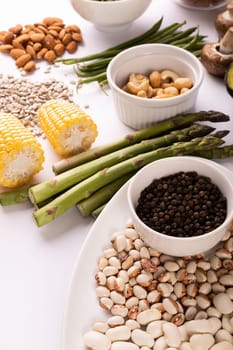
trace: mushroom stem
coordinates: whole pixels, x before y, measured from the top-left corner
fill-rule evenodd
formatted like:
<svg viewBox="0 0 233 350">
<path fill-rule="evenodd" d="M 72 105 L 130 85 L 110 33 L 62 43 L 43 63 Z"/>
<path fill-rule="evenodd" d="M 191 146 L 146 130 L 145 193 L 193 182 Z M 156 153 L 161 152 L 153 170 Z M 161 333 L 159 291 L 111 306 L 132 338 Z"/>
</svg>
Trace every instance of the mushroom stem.
<svg viewBox="0 0 233 350">
<path fill-rule="evenodd" d="M 220 52 L 224 54 L 232 54 L 233 52 L 233 27 L 230 27 L 220 42 L 219 49 Z"/>
</svg>

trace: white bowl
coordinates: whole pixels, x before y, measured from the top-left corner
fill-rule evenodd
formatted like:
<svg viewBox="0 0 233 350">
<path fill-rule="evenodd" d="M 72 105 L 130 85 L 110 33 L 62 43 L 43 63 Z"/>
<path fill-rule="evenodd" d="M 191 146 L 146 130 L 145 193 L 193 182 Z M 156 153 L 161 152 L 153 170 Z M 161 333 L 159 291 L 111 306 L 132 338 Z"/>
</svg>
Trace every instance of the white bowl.
<svg viewBox="0 0 233 350">
<path fill-rule="evenodd" d="M 204 74 L 204 69 L 199 59 L 188 51 L 175 46 L 163 44 L 146 44 L 144 45 L 139 45 L 123 51 L 114 57 L 109 64 L 107 68 L 107 77 L 114 101 L 116 110 L 119 118 L 123 123 L 135 129 L 143 128 L 155 123 L 171 117 L 177 114 L 184 113 L 192 110 L 196 102 L 198 92 L 203 80 Z M 193 83 L 193 87 L 187 92 L 171 98 L 161 99 L 143 98 L 135 96 L 124 91 L 122 88 L 131 73 L 141 73 L 147 75 L 154 70 L 163 70 L 165 69 L 171 70 L 177 72 L 179 76 L 188 77 L 192 79 Z"/>
<path fill-rule="evenodd" d="M 114 32 L 120 30 L 125 30 L 131 23 L 142 15 L 151 4 L 152 0 L 117 0 L 109 1 L 87 0 L 71 0 L 72 6 L 78 13 L 82 17 L 86 20 L 94 24 L 98 30 L 103 31 Z"/>
<path fill-rule="evenodd" d="M 222 238 L 230 226 L 233 218 L 233 185 L 226 174 L 222 170 L 218 164 L 213 161 L 198 157 L 190 156 L 175 157 L 165 158 L 154 162 L 142 168 L 131 180 L 128 187 L 127 197 L 129 205 L 132 222 L 144 241 L 150 246 L 163 253 L 174 256 L 188 256 L 206 252 L 215 246 Z M 197 171 L 198 174 L 210 177 L 213 183 L 217 185 L 222 193 L 226 197 L 227 203 L 227 214 L 224 222 L 217 228 L 203 235 L 187 237 L 175 237 L 160 233 L 152 229 L 143 222 L 136 213 L 135 208 L 137 205 L 141 191 L 145 188 L 156 178 L 160 178 L 167 175 L 174 174 L 180 171 Z"/>
</svg>

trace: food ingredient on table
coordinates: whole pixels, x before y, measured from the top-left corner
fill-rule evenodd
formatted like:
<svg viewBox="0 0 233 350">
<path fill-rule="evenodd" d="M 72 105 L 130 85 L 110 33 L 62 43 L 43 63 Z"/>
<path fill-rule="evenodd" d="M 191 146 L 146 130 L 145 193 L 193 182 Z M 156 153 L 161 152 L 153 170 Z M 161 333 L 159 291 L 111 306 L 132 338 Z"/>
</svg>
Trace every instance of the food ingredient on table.
<svg viewBox="0 0 233 350">
<path fill-rule="evenodd" d="M 0 147 L 0 185 L 10 188 L 16 188 L 27 184 L 31 181 L 35 174 L 41 170 L 44 160 L 44 153 L 40 144 L 34 136 L 14 115 L 0 112 L 0 140 L 1 138 Z"/>
<path fill-rule="evenodd" d="M 220 42 L 208 43 L 204 45 L 201 51 L 201 60 L 206 69 L 209 73 L 223 78 L 229 66 L 233 61 L 233 27 L 230 27 L 227 31 L 223 37 Z"/>
<path fill-rule="evenodd" d="M 119 189 L 124 184 L 136 173 L 134 172 L 133 172 L 123 176 L 107 185 L 101 188 L 95 192 L 91 196 L 77 204 L 77 207 L 83 216 L 87 216 L 91 214 L 92 214 L 92 212 L 100 207 L 111 199 L 112 197 Z"/>
<path fill-rule="evenodd" d="M 0 52 L 7 54 L 14 59 L 17 67 L 22 69 L 26 72 L 33 72 L 36 68 L 36 64 L 39 60 L 43 60 L 49 63 L 54 63 L 57 57 L 62 56 L 66 51 L 71 54 L 75 52 L 82 41 L 82 37 L 80 29 L 77 25 L 65 25 L 62 19 L 55 17 L 46 17 L 40 22 L 32 24 L 27 24 L 24 26 L 20 24 L 6 30 L 2 30 L 0 33 Z"/>
<path fill-rule="evenodd" d="M 230 120 L 229 116 L 221 112 L 217 111 L 201 111 L 192 113 L 177 115 L 168 119 L 154 124 L 149 127 L 139 130 L 133 132 L 124 136 L 124 137 L 91 149 L 87 151 L 82 153 L 57 162 L 53 164 L 53 170 L 56 175 L 65 171 L 98 158 L 110 153 L 141 141 L 166 134 L 173 130 L 181 129 L 189 126 L 198 121 L 204 122 L 206 121 L 214 123 L 222 122 L 226 122 Z"/>
<path fill-rule="evenodd" d="M 144 98 L 168 98 L 180 95 L 189 91 L 193 86 L 193 82 L 191 78 L 187 77 L 182 77 L 178 75 L 175 71 L 167 70 L 161 71 L 152 71 L 147 75 L 140 73 L 131 73 L 128 78 L 122 89 L 127 92 L 133 95 Z"/>
<path fill-rule="evenodd" d="M 227 90 L 232 97 L 233 97 L 233 62 L 232 62 L 229 68 L 226 72 L 225 78 L 226 86 Z"/>
<path fill-rule="evenodd" d="M 166 147 L 164 147 L 138 155 L 109 167 L 101 170 L 75 185 L 53 199 L 48 203 L 33 212 L 34 219 L 39 227 L 45 225 L 58 217 L 82 200 L 89 197 L 94 192 L 98 190 L 102 187 L 123 176 L 133 171 L 136 171 L 153 161 L 166 157 L 169 157 L 177 155 L 187 155 L 192 154 L 196 151 L 204 149 L 210 149 L 219 146 L 224 142 L 221 138 L 207 135 L 209 136 L 199 138 L 195 138 L 186 142 L 178 142 Z M 33 186 L 29 191 L 29 195 L 33 203 Z"/>
<path fill-rule="evenodd" d="M 176 258 L 163 254 L 158 251 L 147 246 L 129 219 L 124 228 L 110 234 L 109 245 L 105 246 L 99 258 L 94 278 L 96 285 L 96 295 L 100 308 L 105 311 L 106 317 L 102 320 L 98 319 L 91 325 L 91 329 L 83 333 L 83 341 L 88 348 L 98 350 L 108 349 L 123 350 L 156 349 L 233 350 L 233 327 L 232 323 L 233 307 L 232 270 L 233 238 L 232 229 L 226 232 L 224 237 L 214 250 L 206 255 L 201 254 L 194 256 Z"/>
<path fill-rule="evenodd" d="M 14 204 L 21 203 L 29 201 L 28 191 L 30 184 L 29 186 L 21 188 L 8 191 L 0 192 L 0 205 L 5 206 Z"/>
<path fill-rule="evenodd" d="M 38 110 L 39 123 L 41 128 L 55 151 L 61 156 L 66 157 L 82 152 L 90 148 L 92 144 L 95 141 L 98 134 L 97 126 L 91 117 L 84 112 L 77 104 L 61 99 L 53 99 L 43 104 Z"/>
<path fill-rule="evenodd" d="M 222 5 L 222 6 L 225 5 L 226 1 L 227 0 L 180 0 L 180 3 L 182 3 L 189 8 L 197 9 L 198 8 L 203 9 L 207 9 L 209 8 L 211 10 L 217 8 Z"/>
<path fill-rule="evenodd" d="M 92 82 L 98 82 L 100 86 L 104 86 L 107 84 L 106 69 L 109 63 L 113 57 L 125 49 L 132 47 L 136 45 L 151 43 L 161 43 L 174 45 L 188 50 L 198 57 L 205 42 L 205 36 L 198 33 L 197 27 L 194 27 L 186 29 L 181 29 L 187 22 L 174 23 L 166 27 L 161 29 L 163 18 L 162 18 L 154 24 L 149 30 L 138 36 L 127 41 L 98 53 L 78 58 L 58 59 L 55 61 L 61 62 L 67 65 L 75 65 L 76 69 L 76 73 L 79 79 L 78 86 Z"/>
<path fill-rule="evenodd" d="M 128 159 L 132 159 L 134 156 L 169 145 L 179 141 L 190 141 L 192 138 L 204 136 L 210 133 L 214 129 L 207 126 L 192 125 L 190 128 L 172 131 L 171 133 L 160 137 L 144 140 L 135 144 L 116 151 L 91 161 L 69 170 L 56 176 L 50 180 L 45 181 L 32 187 L 30 191 L 33 198 L 33 202 L 40 206 L 40 203 L 49 200 L 49 198 L 60 193 L 94 174 L 99 171 L 109 168 L 111 166 Z"/>
<path fill-rule="evenodd" d="M 217 15 L 215 19 L 215 27 L 218 33 L 220 38 L 223 37 L 226 32 L 229 28 L 233 26 L 233 1 L 230 1 L 227 5 L 226 9 L 218 14 Z"/>
<path fill-rule="evenodd" d="M 181 171 L 169 175 L 154 179 L 150 184 L 141 191 L 136 206 L 136 212 L 141 221 L 154 230 L 162 234 L 177 237 L 187 237 L 203 235 L 219 227 L 225 221 L 227 210 L 227 201 L 218 186 L 212 182 L 211 178 L 199 174 L 195 171 Z"/>
<path fill-rule="evenodd" d="M 66 86 L 64 82 L 53 79 L 47 79 L 44 81 L 31 81 L 25 78 L 18 79 L 11 75 L 3 76 L 5 75 L 0 74 L 0 109 L 2 112 L 14 114 L 34 135 L 38 137 L 44 135 L 38 124 L 38 118 L 37 111 L 40 106 L 51 99 L 58 98 L 72 102 L 73 100 L 73 91 Z"/>
</svg>

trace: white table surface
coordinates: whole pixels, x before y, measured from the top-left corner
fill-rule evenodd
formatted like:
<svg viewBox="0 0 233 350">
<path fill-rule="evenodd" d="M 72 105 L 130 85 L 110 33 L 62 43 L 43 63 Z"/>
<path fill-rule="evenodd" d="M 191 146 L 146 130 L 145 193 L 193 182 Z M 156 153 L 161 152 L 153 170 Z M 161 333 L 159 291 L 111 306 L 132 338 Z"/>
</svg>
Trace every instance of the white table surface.
<svg viewBox="0 0 233 350">
<path fill-rule="evenodd" d="M 29 203 L 0 208 L 0 350 L 55 350 L 60 349 L 63 314 L 66 302 L 73 269 L 83 243 L 94 220 L 90 218 L 82 218 L 77 209 L 73 208 L 49 224 L 41 228 L 37 227 L 32 217 L 33 207 Z M 187 27 L 199 25 L 201 34 L 207 34 L 210 41 L 217 41 L 217 36 L 213 24 L 216 12 L 192 11 L 179 7 L 174 1 L 166 0 L 154 0 L 150 7 L 142 17 L 135 21 L 126 33 L 108 33 L 98 32 L 93 25 L 80 18 L 74 10 L 68 0 L 44 0 L 36 1 L 20 0 L 6 0 L 0 14 L 0 30 L 5 30 L 18 23 L 27 24 L 37 22 L 48 16 L 56 16 L 62 18 L 66 24 L 78 24 L 83 32 L 84 44 L 74 56 L 82 55 L 96 52 L 120 42 L 124 39 L 131 38 L 145 31 L 163 15 L 163 27 L 173 22 L 187 20 Z M 101 92 L 96 83 L 83 87 L 75 96 L 75 100 L 84 108 L 88 105 L 88 112 L 98 125 L 99 134 L 96 145 L 115 139 L 131 131 L 118 120 L 110 93 L 107 96 Z M 204 110 L 215 109 L 233 115 L 233 100 L 226 92 L 221 79 L 206 74 L 196 105 L 196 110 Z M 37 177 L 38 182 L 53 176 L 51 166 L 58 158 L 46 141 L 42 141 L 46 158 L 44 169 Z M 63 80 L 73 88 L 75 87 L 69 83 L 76 78 L 72 67 L 62 65 L 58 68 L 53 69 L 51 74 L 58 80 Z M 14 61 L 7 56 L 0 54 L 0 73 L 9 74 L 20 77 L 19 71 L 15 68 Z M 39 69 L 29 77 L 34 80 L 45 80 L 49 77 L 44 72 L 46 65 L 38 64 Z M 233 158 L 220 162 L 233 170 Z M 223 128 L 233 129 L 232 119 L 229 123 L 224 123 Z M 231 133 L 226 139 L 228 143 L 233 143 L 233 137 Z"/>
</svg>

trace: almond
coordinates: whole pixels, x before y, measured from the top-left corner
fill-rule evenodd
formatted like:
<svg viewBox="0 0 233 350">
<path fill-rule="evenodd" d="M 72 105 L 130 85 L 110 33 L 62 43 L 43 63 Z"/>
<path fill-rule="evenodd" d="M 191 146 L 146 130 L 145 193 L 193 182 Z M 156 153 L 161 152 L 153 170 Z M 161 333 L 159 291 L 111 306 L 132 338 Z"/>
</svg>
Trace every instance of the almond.
<svg viewBox="0 0 233 350">
<path fill-rule="evenodd" d="M 43 41 L 45 37 L 45 34 L 43 33 L 34 33 L 30 35 L 30 39 L 34 42 L 39 42 L 39 43 Z"/>
<path fill-rule="evenodd" d="M 17 59 L 21 56 L 25 54 L 26 53 L 25 50 L 16 48 L 13 48 L 10 52 L 10 56 L 14 59 L 16 60 Z"/>
<path fill-rule="evenodd" d="M 77 42 L 82 42 L 82 37 L 81 33 L 80 33 L 74 32 L 76 33 L 72 33 L 72 39 Z"/>
<path fill-rule="evenodd" d="M 62 39 L 62 41 L 65 46 L 69 44 L 72 40 L 72 36 L 71 33 L 66 33 Z"/>
<path fill-rule="evenodd" d="M 42 48 L 41 50 L 37 52 L 37 57 L 36 55 L 37 59 L 42 59 L 47 52 L 49 50 L 46 48 Z"/>
<path fill-rule="evenodd" d="M 5 53 L 9 53 L 13 47 L 11 44 L 4 44 L 0 46 L 0 52 Z"/>
<path fill-rule="evenodd" d="M 64 54 L 65 50 L 65 46 L 61 43 L 59 45 L 59 43 L 55 45 L 54 50 L 56 54 L 56 56 L 60 57 L 61 56 Z"/>
<path fill-rule="evenodd" d="M 72 31 L 78 33 L 82 32 L 81 31 L 80 28 L 76 25 L 72 24 L 74 25 L 71 25 Z"/>
<path fill-rule="evenodd" d="M 13 40 L 13 46 L 15 41 L 16 44 L 16 42 L 20 44 L 21 44 L 29 40 L 30 38 L 31 37 L 27 34 L 22 34 L 20 35 L 16 38 Z"/>
<path fill-rule="evenodd" d="M 26 51 L 32 58 L 36 58 L 36 52 L 33 46 L 29 45 L 26 46 Z"/>
<path fill-rule="evenodd" d="M 54 62 L 56 58 L 56 54 L 55 54 L 54 50 L 49 50 L 45 53 L 44 58 L 47 62 L 52 63 Z"/>
<path fill-rule="evenodd" d="M 59 24 L 63 24 L 63 20 L 59 18 L 55 17 L 47 17 L 43 19 L 43 24 L 45 24 L 47 26 L 54 25 L 55 23 L 59 25 Z"/>
<path fill-rule="evenodd" d="M 29 72 L 31 72 L 35 70 L 36 69 L 36 65 L 34 61 L 32 60 L 28 61 L 23 67 L 24 71 Z"/>
<path fill-rule="evenodd" d="M 16 62 L 16 66 L 20 68 L 25 66 L 25 64 L 31 60 L 31 56 L 30 55 L 26 53 L 27 54 L 21 55 L 21 56 L 17 58 Z"/>
<path fill-rule="evenodd" d="M 49 50 L 53 49 L 56 44 L 56 42 L 53 36 L 49 34 L 47 35 L 46 35 L 43 42 L 43 46 L 47 48 Z"/>
<path fill-rule="evenodd" d="M 33 48 L 35 51 L 36 52 L 40 51 L 42 48 L 42 44 L 40 43 L 35 43 L 33 46 Z"/>
<path fill-rule="evenodd" d="M 75 41 L 71 41 L 71 43 L 70 41 L 66 47 L 66 49 L 69 53 L 73 53 L 77 50 L 78 46 L 77 42 Z"/>
<path fill-rule="evenodd" d="M 9 31 L 13 33 L 14 34 L 19 35 L 21 32 L 23 28 L 24 27 L 20 24 L 18 24 L 15 26 L 10 28 Z"/>
<path fill-rule="evenodd" d="M 6 44 L 11 44 L 14 38 L 14 34 L 13 33 L 9 31 L 10 32 L 6 32 L 3 38 L 3 43 Z"/>
</svg>

